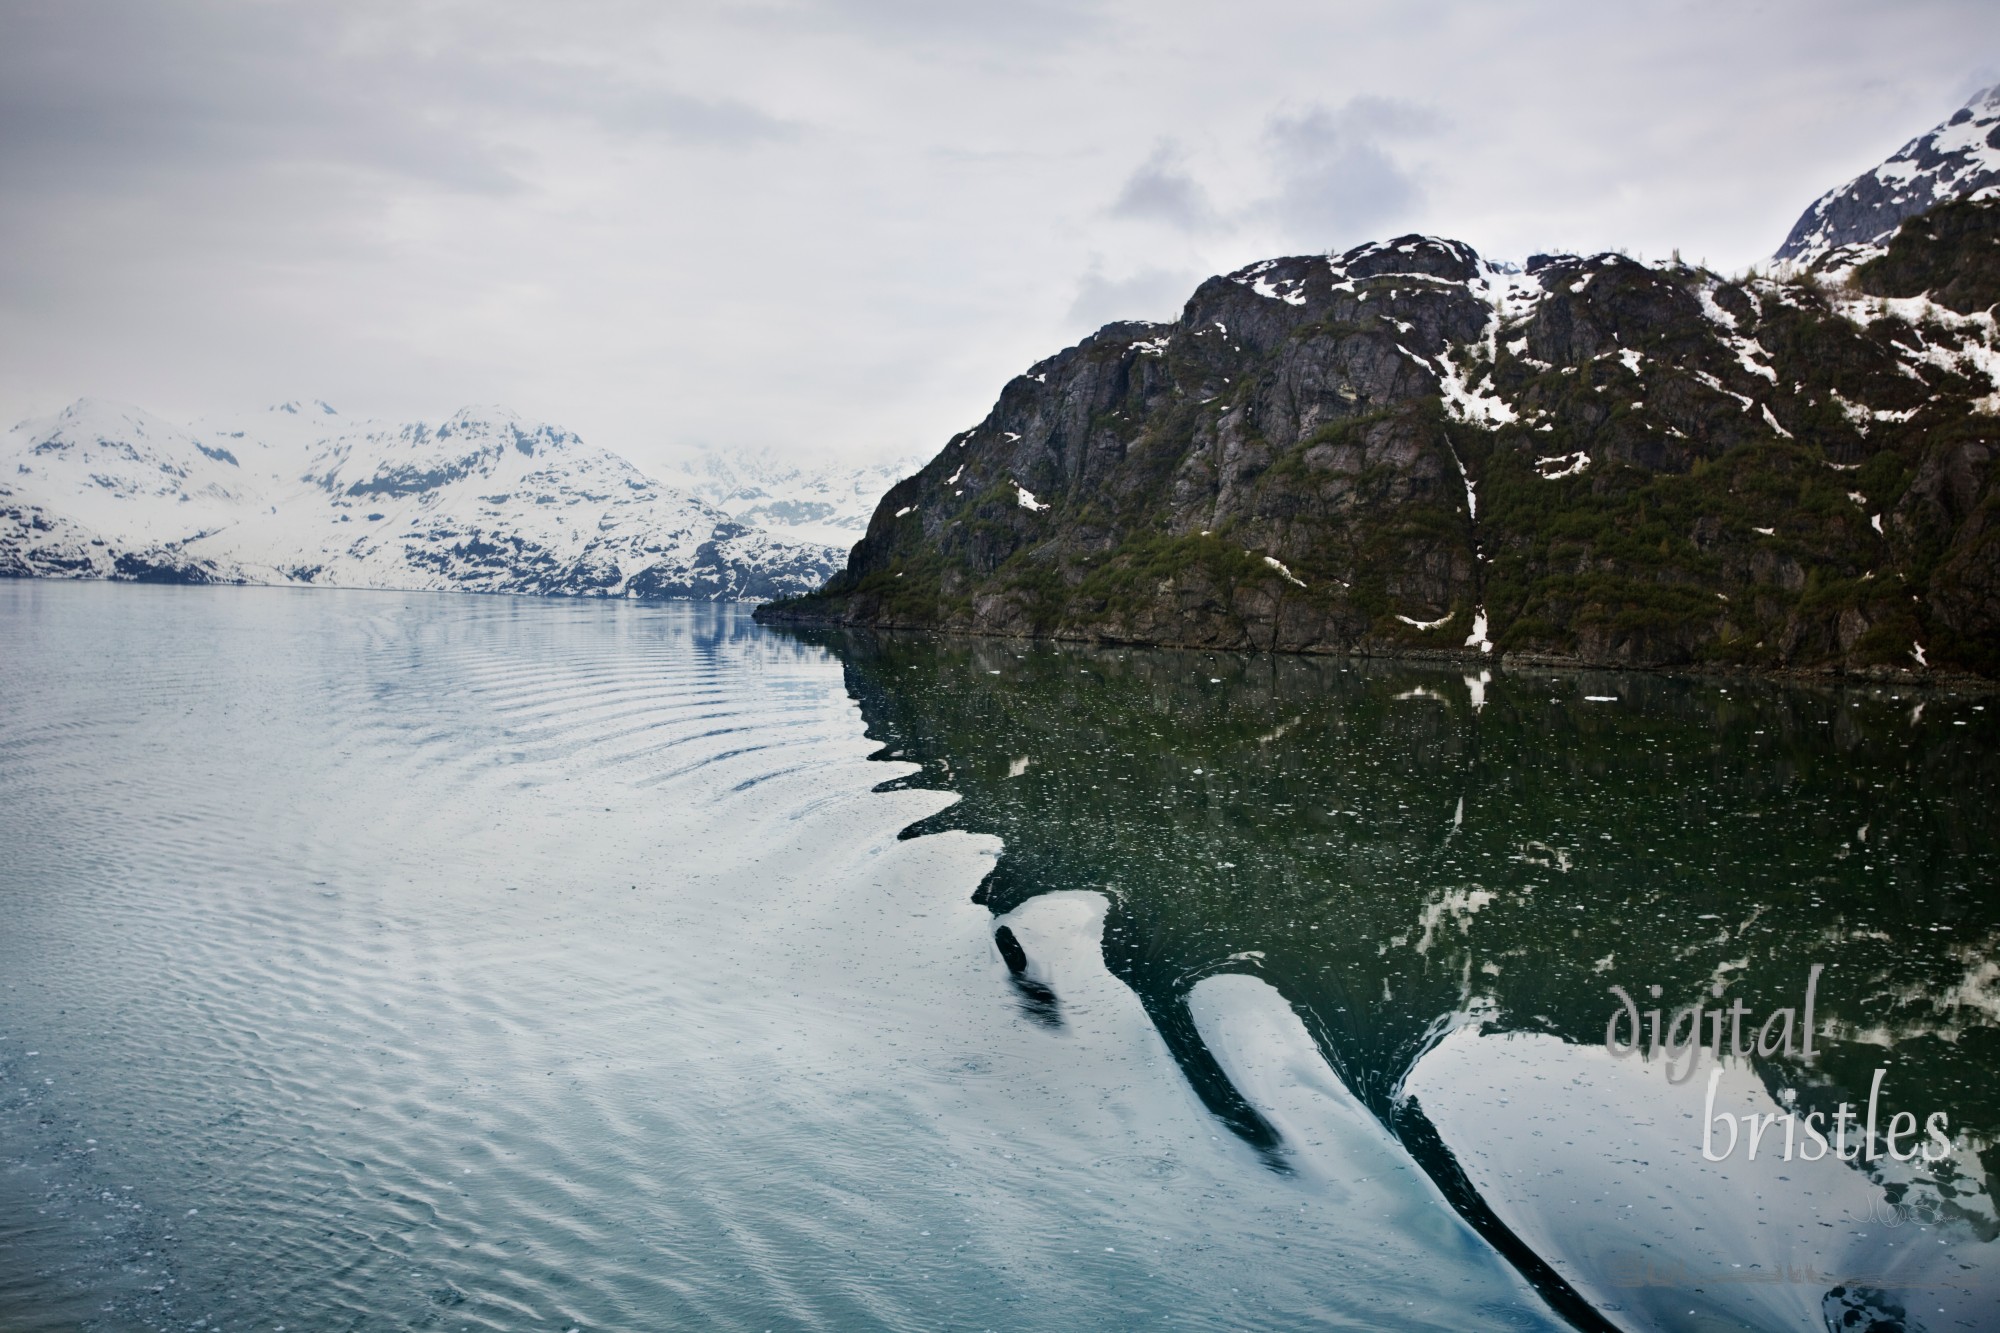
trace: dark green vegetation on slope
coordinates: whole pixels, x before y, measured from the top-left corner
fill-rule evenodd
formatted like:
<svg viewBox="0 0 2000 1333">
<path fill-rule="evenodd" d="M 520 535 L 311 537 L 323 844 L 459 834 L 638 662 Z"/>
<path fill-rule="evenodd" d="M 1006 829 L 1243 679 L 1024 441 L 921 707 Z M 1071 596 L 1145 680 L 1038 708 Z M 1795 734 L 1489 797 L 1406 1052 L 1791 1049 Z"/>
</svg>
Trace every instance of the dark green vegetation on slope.
<svg viewBox="0 0 2000 1333">
<path fill-rule="evenodd" d="M 816 595 L 766 607 L 764 618 L 1140 643 L 1361 654 L 1477 653 L 1481 611 L 1492 650 L 1621 665 L 1896 671 L 1947 668 L 2000 676 L 2000 527 L 1992 317 L 2000 204 L 1952 203 L 1906 224 L 1885 255 L 1857 267 L 1839 252 L 1810 273 L 1729 280 L 1677 261 L 1645 265 L 1617 255 L 1536 257 L 1525 274 L 1499 270 L 1457 243 L 1413 236 L 1336 255 L 1276 259 L 1202 284 L 1173 325 L 1114 324 L 1008 383 L 991 415 L 886 495 L 845 570 Z"/>
</svg>

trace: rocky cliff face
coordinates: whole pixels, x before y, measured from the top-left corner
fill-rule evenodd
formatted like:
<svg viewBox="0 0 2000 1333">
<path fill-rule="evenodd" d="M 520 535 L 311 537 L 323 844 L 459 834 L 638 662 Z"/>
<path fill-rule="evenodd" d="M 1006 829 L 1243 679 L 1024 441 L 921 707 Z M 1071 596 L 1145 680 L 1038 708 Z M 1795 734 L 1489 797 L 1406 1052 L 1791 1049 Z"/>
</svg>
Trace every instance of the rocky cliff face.
<svg viewBox="0 0 2000 1333">
<path fill-rule="evenodd" d="M 1972 196 L 2000 184 L 2000 85 L 1983 92 L 1929 133 L 1909 143 L 1878 167 L 1827 193 L 1808 207 L 1775 255 L 1779 260 L 1813 263 L 1842 245 L 1883 245 L 1905 219 L 1917 216 L 1947 200 Z"/>
<path fill-rule="evenodd" d="M 250 583 L 704 600 L 770 598 L 816 588 L 837 566 L 839 550 L 820 543 L 782 540 L 653 480 L 621 458 L 555 426 L 524 420 L 503 409 L 466 409 L 438 425 L 352 422 L 323 404 L 284 404 L 248 418 L 180 427 L 135 408 L 85 399 L 52 418 L 25 423 L 0 442 L 0 576 L 100 578 L 183 583 Z"/>
<path fill-rule="evenodd" d="M 1609 664 L 2000 671 L 2000 499 L 1991 465 L 2000 427 L 1991 291 L 1961 280 L 1968 260 L 2000 244 L 2000 207 L 1960 202 L 1858 266 L 1851 251 L 1783 279 L 1729 279 L 1675 262 L 1642 264 L 1616 254 L 1534 257 L 1522 271 L 1485 262 L 1461 243 L 1414 235 L 1337 254 L 1271 260 L 1202 284 L 1173 324 L 1114 324 L 1009 382 L 988 418 L 887 494 L 845 569 L 817 595 L 763 609 L 768 618 L 1282 651 L 1551 655 Z"/>
</svg>

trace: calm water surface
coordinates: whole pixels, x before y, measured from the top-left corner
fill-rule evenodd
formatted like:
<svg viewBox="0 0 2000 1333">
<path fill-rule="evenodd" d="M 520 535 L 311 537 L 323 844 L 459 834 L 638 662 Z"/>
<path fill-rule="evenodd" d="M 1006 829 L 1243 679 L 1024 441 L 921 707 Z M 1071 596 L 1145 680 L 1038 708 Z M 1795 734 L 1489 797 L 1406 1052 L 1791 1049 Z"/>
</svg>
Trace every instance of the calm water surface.
<svg viewBox="0 0 2000 1333">
<path fill-rule="evenodd" d="M 769 632 L 737 609 L 399 595 L 15 583 L 0 594 L 0 1324 L 10 1328 L 1731 1328 L 2000 1327 L 1992 1189 L 2000 1084 L 1995 709 L 1973 696 L 1384 668 L 1351 663 Z M 1864 1103 L 1881 1069 L 1880 1115 L 1948 1113 L 1950 1157 L 1856 1163 L 1701 1158 L 1710 1059 L 1674 1084 L 1664 1058 L 1611 1059 L 1602 1043 L 1619 984 L 1645 1008 L 1798 1006 L 1815 963 L 1817 1053 L 1726 1058 L 1713 1110 L 1755 1116 Z"/>
</svg>

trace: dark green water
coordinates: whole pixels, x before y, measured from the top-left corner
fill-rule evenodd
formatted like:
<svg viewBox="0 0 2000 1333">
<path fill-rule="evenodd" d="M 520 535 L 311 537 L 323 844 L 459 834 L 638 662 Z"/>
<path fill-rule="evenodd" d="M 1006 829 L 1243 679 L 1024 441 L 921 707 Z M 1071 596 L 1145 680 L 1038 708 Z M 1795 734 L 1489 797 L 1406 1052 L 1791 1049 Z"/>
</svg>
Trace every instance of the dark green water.
<svg viewBox="0 0 2000 1333">
<path fill-rule="evenodd" d="M 1284 1171 L 1288 1148 L 1224 1077 L 1189 1016 L 1189 991 L 1214 973 L 1249 972 L 1270 984 L 1301 1018 L 1327 1062 L 1464 1203 L 1459 1160 L 1481 1146 L 1438 1144 L 1419 1103 L 1398 1095 L 1410 1070 L 1445 1031 L 1475 1020 L 1487 1035 L 1535 1033 L 1601 1053 L 1616 983 L 1648 1005 L 1744 1003 L 1753 1023 L 1800 1000 L 1816 963 L 1816 1059 L 1778 1053 L 1740 1061 L 1775 1098 L 1789 1089 L 1801 1111 L 1867 1103 L 1874 1069 L 1892 1063 L 1879 1114 L 1946 1112 L 1956 1151 L 1924 1181 L 1877 1180 L 1900 1223 L 1955 1226 L 1981 1244 L 1999 1234 L 1985 1181 L 2000 1177 L 2000 953 L 2000 705 L 1985 696 L 1882 687 L 1806 690 L 1737 680 L 1436 670 L 1320 659 L 1089 649 L 891 636 L 828 636 L 883 754 L 923 765 L 913 783 L 961 793 L 963 800 L 910 831 L 962 828 L 999 835 L 1006 848 L 980 894 L 998 914 L 1052 889 L 1096 889 L 1111 899 L 1103 947 L 1110 971 L 1133 987 L 1207 1104 Z M 1699 1077 L 1657 1095 L 1699 1101 Z"/>
</svg>

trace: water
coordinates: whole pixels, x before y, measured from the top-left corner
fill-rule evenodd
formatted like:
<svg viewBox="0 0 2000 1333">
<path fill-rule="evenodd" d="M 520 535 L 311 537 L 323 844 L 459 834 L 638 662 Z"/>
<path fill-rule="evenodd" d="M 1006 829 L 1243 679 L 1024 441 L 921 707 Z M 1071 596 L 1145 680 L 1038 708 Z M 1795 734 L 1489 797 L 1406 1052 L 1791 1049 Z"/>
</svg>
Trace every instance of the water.
<svg viewBox="0 0 2000 1333">
<path fill-rule="evenodd" d="M 1993 1327 L 1991 1149 L 1999 1119 L 1994 709 L 1975 697 L 1426 671 L 1336 662 L 771 632 L 739 609 L 380 594 L 21 583 L 0 590 L 0 1322 L 11 1328 L 1251 1328 L 1820 1327 L 1827 1312 L 1911 1327 Z M 1866 1101 L 1872 1070 L 1890 1068 L 1882 1110 L 1947 1111 L 1954 1152 L 1944 1165 L 1701 1162 L 1697 1122 L 1707 1071 L 1670 1086 L 1659 1062 L 1603 1053 L 1612 984 L 1678 1007 L 1717 977 L 1760 1018 L 1796 996 L 1818 962 L 1819 1058 L 1731 1059 L 1721 1094 L 1734 1111 Z"/>
</svg>

